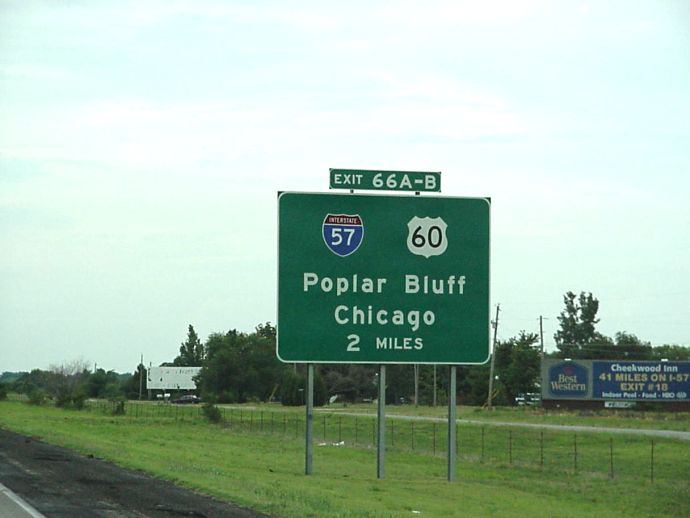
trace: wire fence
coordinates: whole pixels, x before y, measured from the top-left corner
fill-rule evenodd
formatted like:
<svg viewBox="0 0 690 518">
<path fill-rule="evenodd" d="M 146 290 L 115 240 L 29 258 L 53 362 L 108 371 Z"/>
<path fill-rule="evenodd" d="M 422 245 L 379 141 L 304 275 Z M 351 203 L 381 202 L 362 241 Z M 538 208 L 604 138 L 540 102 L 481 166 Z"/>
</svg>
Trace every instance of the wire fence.
<svg viewBox="0 0 690 518">
<path fill-rule="evenodd" d="M 531 468 L 554 472 L 593 476 L 605 479 L 633 479 L 652 483 L 660 481 L 690 481 L 690 445 L 678 440 L 655 438 L 639 435 L 615 435 L 600 433 L 579 433 L 530 428 L 464 424 L 460 420 L 456 436 L 458 461 Z M 387 417 L 386 422 L 386 451 L 404 452 L 443 457 L 447 454 L 447 422 L 394 418 Z M 305 431 L 305 415 L 295 412 L 218 406 L 225 426 L 242 433 L 261 434 L 288 439 L 303 439 Z M 342 415 L 331 413 L 316 413 L 313 422 L 314 441 L 321 446 L 371 448 L 376 447 L 377 425 L 375 417 L 368 415 Z M 191 421 L 204 419 L 203 406 L 127 402 L 124 411 L 124 419 L 140 420 Z M 116 403 L 104 401 L 89 401 L 84 408 L 90 411 L 111 414 L 116 412 Z"/>
</svg>

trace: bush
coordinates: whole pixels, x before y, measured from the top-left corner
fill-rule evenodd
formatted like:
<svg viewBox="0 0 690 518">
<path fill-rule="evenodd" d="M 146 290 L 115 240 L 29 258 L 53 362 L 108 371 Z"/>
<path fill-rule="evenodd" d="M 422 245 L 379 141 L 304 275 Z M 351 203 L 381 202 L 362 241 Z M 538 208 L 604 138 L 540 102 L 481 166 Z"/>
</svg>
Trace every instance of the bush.
<svg viewBox="0 0 690 518">
<path fill-rule="evenodd" d="M 8 393 L 6 385 L 0 383 L 0 401 L 5 400 L 7 399 L 7 395 Z"/>
<path fill-rule="evenodd" d="M 32 405 L 43 405 L 46 399 L 46 395 L 44 391 L 40 389 L 33 389 L 28 395 L 28 403 Z"/>
<path fill-rule="evenodd" d="M 299 406 L 305 404 L 304 397 L 305 397 L 304 393 L 305 381 L 304 377 L 297 374 L 290 370 L 285 370 L 279 391 L 279 395 L 282 405 L 287 406 Z"/>
<path fill-rule="evenodd" d="M 69 407 L 72 399 L 70 394 L 63 392 L 59 392 L 55 397 L 55 406 L 61 408 L 65 408 Z"/>
<path fill-rule="evenodd" d="M 295 373 L 286 369 L 279 392 L 281 401 L 284 406 L 301 406 L 305 404 L 306 392 L 306 376 Z M 313 396 L 314 406 L 323 406 L 327 398 L 326 388 L 323 379 L 320 375 L 315 374 L 314 383 L 314 391 Z"/>
<path fill-rule="evenodd" d="M 86 396 L 85 394 L 80 392 L 72 397 L 72 399 L 71 404 L 74 409 L 81 410 L 84 408 L 85 404 Z"/>
<path fill-rule="evenodd" d="M 236 391 L 231 389 L 223 390 L 216 394 L 212 392 L 205 391 L 202 395 L 203 400 L 215 400 L 219 403 L 237 403 L 238 399 Z"/>
<path fill-rule="evenodd" d="M 60 408 L 80 410 L 84 408 L 86 398 L 85 394 L 81 393 L 73 394 L 69 394 L 61 393 L 56 396 L 55 401 L 55 406 Z"/>
<path fill-rule="evenodd" d="M 125 415 L 125 402 L 124 400 L 114 401 L 114 406 L 113 408 L 112 415 L 118 416 L 121 415 Z"/>
<path fill-rule="evenodd" d="M 212 403 L 208 402 L 203 405 L 202 410 L 204 415 L 208 420 L 209 422 L 214 423 L 218 423 L 222 421 L 222 417 L 220 409 Z"/>
</svg>

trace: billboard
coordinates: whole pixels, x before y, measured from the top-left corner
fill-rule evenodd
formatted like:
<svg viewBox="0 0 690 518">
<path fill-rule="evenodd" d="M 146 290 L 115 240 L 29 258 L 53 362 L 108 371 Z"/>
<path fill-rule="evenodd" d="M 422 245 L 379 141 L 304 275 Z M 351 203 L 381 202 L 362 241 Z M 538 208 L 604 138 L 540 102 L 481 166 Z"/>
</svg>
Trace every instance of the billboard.
<svg viewBox="0 0 690 518">
<path fill-rule="evenodd" d="M 623 360 L 571 360 L 547 359 L 542 362 L 542 399 L 626 401 L 690 401 L 690 361 L 645 361 Z"/>
<path fill-rule="evenodd" d="M 150 367 L 147 371 L 147 389 L 157 389 L 196 390 L 196 384 L 193 379 L 200 371 L 202 367 Z"/>
</svg>

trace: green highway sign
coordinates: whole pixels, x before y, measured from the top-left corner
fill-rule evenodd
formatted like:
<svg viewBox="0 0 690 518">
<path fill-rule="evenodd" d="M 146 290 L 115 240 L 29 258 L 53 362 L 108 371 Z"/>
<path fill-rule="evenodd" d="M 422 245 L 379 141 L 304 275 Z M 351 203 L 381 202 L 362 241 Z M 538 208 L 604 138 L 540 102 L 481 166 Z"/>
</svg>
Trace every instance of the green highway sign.
<svg viewBox="0 0 690 518">
<path fill-rule="evenodd" d="M 384 363 L 477 364 L 486 362 L 489 356 L 489 257 L 490 201 L 484 198 L 468 198 L 300 193 L 286 192 L 279 195 L 277 356 L 285 362 L 326 363 Z"/>
<path fill-rule="evenodd" d="M 435 192 L 441 192 L 441 172 L 391 171 L 347 169 L 336 169 L 330 168 L 330 189 L 368 190 L 408 191 L 419 192 L 426 191 Z"/>
</svg>

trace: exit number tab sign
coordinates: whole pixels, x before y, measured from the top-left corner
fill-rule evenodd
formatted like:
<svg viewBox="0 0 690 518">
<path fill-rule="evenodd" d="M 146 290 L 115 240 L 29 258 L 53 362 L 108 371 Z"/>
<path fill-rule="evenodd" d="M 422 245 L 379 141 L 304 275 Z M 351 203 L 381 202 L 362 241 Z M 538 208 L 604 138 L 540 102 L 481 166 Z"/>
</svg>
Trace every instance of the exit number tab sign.
<svg viewBox="0 0 690 518">
<path fill-rule="evenodd" d="M 349 169 L 336 169 L 330 168 L 330 189 L 370 190 L 408 191 L 419 192 L 441 192 L 441 172 L 400 171 L 369 170 Z"/>
</svg>

